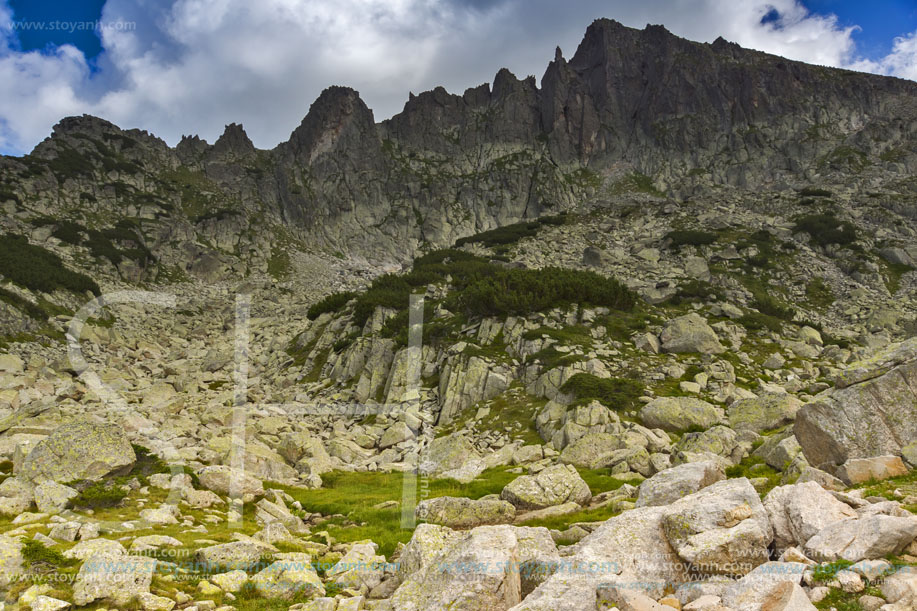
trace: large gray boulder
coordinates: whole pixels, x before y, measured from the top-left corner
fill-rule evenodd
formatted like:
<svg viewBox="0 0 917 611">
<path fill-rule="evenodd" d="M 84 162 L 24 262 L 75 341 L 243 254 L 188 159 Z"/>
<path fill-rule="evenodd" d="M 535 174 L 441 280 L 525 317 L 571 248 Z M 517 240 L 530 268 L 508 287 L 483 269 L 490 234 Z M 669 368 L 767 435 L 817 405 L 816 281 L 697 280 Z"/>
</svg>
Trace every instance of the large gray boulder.
<svg viewBox="0 0 917 611">
<path fill-rule="evenodd" d="M 378 554 L 378 547 L 376 543 L 370 541 L 354 544 L 340 560 L 326 572 L 325 577 L 331 582 L 345 588 L 363 591 L 370 591 L 381 583 L 384 573 L 385 557 Z"/>
<path fill-rule="evenodd" d="M 761 611 L 766 608 L 774 608 L 764 606 L 775 599 L 780 600 L 784 595 L 785 588 L 789 587 L 795 592 L 802 581 L 805 571 L 809 568 L 806 564 L 793 562 L 768 562 L 759 566 L 739 580 L 727 587 L 723 594 L 722 600 L 725 606 L 733 611 Z M 788 608 L 784 606 L 776 609 L 807 611 L 810 607 L 802 607 Z"/>
<path fill-rule="evenodd" d="M 73 588 L 73 603 L 78 606 L 83 606 L 98 600 L 103 600 L 119 607 L 128 605 L 143 593 L 148 593 L 157 561 L 152 557 L 123 555 L 115 557 L 105 554 L 101 554 L 90 557 L 84 561 L 76 577 Z"/>
<path fill-rule="evenodd" d="M 776 428 L 793 422 L 802 403 L 799 399 L 787 393 L 768 393 L 755 398 L 739 399 L 729 406 L 728 413 L 729 424 L 734 429 L 739 430 L 744 429 L 759 432 Z"/>
<path fill-rule="evenodd" d="M 666 507 L 663 518 L 663 528 L 669 542 L 680 557 L 693 566 L 695 571 L 702 574 L 745 575 L 756 567 L 768 561 L 768 547 L 773 538 L 773 532 L 765 510 L 755 489 L 745 477 L 717 482 Z"/>
<path fill-rule="evenodd" d="M 667 505 L 726 478 L 724 471 L 721 465 L 713 461 L 701 461 L 679 465 L 663 470 L 640 484 L 636 507 Z"/>
<path fill-rule="evenodd" d="M 508 484 L 501 493 L 501 499 L 509 502 L 519 510 L 536 510 L 570 502 L 574 502 L 580 505 L 586 505 L 592 497 L 589 487 L 572 465 L 557 465 L 547 468 L 534 475 L 520 476 Z"/>
<path fill-rule="evenodd" d="M 266 598 L 280 598 L 288 600 L 303 597 L 307 598 L 325 595 L 325 589 L 311 562 L 309 554 L 296 554 L 295 558 L 286 558 L 271 564 L 252 576 L 250 581 L 259 595 Z"/>
<path fill-rule="evenodd" d="M 427 448 L 419 456 L 419 468 L 422 473 L 429 475 L 439 475 L 460 468 L 470 460 L 480 458 L 479 454 L 468 438 L 460 433 L 453 433 L 433 440 Z"/>
<path fill-rule="evenodd" d="M 917 440 L 917 337 L 894 346 L 865 362 L 854 364 L 836 380 L 836 387 L 817 396 L 815 400 L 799 410 L 794 427 L 795 434 L 809 463 L 814 466 L 833 473 L 849 459 L 891 455 L 901 456 L 903 447 Z"/>
<path fill-rule="evenodd" d="M 124 429 L 116 425 L 100 423 L 86 419 L 80 419 L 60 426 L 32 449 L 18 468 L 17 477 L 37 482 L 48 480 L 63 483 L 85 480 L 99 480 L 105 477 L 127 474 L 136 461 L 136 456 Z"/>
<path fill-rule="evenodd" d="M 718 354 L 723 352 L 727 349 L 721 344 L 716 333 L 703 317 L 695 313 L 690 313 L 672 320 L 666 324 L 660 336 L 663 351 L 671 353 L 687 353 Z"/>
<path fill-rule="evenodd" d="M 23 545 L 19 540 L 2 535 L 0 535 L 0 588 L 5 588 L 18 578 L 22 571 L 23 559 L 21 553 Z"/>
<path fill-rule="evenodd" d="M 621 584 L 654 599 L 662 596 L 672 584 L 679 584 L 690 580 L 684 561 L 674 552 L 663 531 L 664 507 L 645 507 L 629 511 L 608 520 L 579 542 L 566 550 L 564 559 L 565 565 L 538 587 L 511 611 L 578 611 L 597 608 L 597 589 L 600 584 Z"/>
<path fill-rule="evenodd" d="M 204 488 L 224 496 L 229 494 L 234 486 L 234 491 L 240 495 L 248 494 L 257 496 L 264 493 L 263 482 L 246 471 L 237 470 L 225 465 L 212 465 L 204 468 L 199 474 L 199 481 Z"/>
<path fill-rule="evenodd" d="M 504 500 L 489 499 L 473 500 L 468 498 L 444 496 L 422 501 L 416 507 L 415 516 L 418 520 L 457 529 L 463 529 L 486 525 L 511 524 L 515 518 L 516 512 L 515 507 L 510 503 Z"/>
<path fill-rule="evenodd" d="M 790 485 L 776 487 L 767 494 L 763 503 L 774 531 L 776 549 L 780 552 L 790 547 L 803 545 L 825 527 L 840 521 L 857 517 L 857 513 L 851 507 L 840 501 L 816 482 L 811 481 Z"/>
<path fill-rule="evenodd" d="M 444 611 L 458 609 L 469 611 L 505 611 L 521 601 L 525 592 L 525 580 L 543 573 L 536 567 L 551 567 L 561 560 L 546 528 L 524 528 L 503 525 L 481 527 L 462 533 L 436 538 L 438 544 L 431 546 L 423 545 L 426 550 L 423 561 L 411 560 L 412 570 L 390 599 L 392 608 L 402 611 Z M 432 529 L 415 532 L 415 536 L 429 537 Z M 414 547 L 412 539 L 405 551 Z M 504 567 L 495 570 L 481 567 Z"/>
<path fill-rule="evenodd" d="M 806 542 L 804 549 L 806 555 L 818 561 L 831 562 L 841 559 L 856 562 L 863 560 L 882 558 L 891 554 L 897 555 L 917 537 L 917 517 L 900 517 L 878 514 L 834 523 L 824 528 Z"/>
<path fill-rule="evenodd" d="M 691 397 L 661 397 L 650 402 L 641 409 L 640 416 L 644 425 L 650 428 L 659 428 L 671 432 L 684 431 L 694 429 L 706 429 L 720 422 L 724 416 L 723 410 L 705 401 Z"/>
</svg>

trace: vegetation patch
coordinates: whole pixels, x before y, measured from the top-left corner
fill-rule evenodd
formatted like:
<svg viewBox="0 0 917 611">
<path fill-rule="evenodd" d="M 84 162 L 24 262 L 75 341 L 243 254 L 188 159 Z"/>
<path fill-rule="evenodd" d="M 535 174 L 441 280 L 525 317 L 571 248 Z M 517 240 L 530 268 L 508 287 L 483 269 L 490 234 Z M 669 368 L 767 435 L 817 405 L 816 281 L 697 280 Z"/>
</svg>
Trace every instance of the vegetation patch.
<svg viewBox="0 0 917 611">
<path fill-rule="evenodd" d="M 794 232 L 801 233 L 807 233 L 811 239 L 821 246 L 832 244 L 845 245 L 853 243 L 857 238 L 855 227 L 848 221 L 839 220 L 834 214 L 828 213 L 824 214 L 816 214 L 803 216 L 797 219 L 794 228 Z"/>
<path fill-rule="evenodd" d="M 830 307 L 836 301 L 836 296 L 831 288 L 822 277 L 816 277 L 807 283 L 806 288 L 806 298 L 809 304 L 817 308 L 822 309 Z"/>
<path fill-rule="evenodd" d="M 455 247 L 459 248 L 467 244 L 480 244 L 487 247 L 499 247 L 513 244 L 527 237 L 533 237 L 538 234 L 539 230 L 546 225 L 563 225 L 567 220 L 565 215 L 556 215 L 554 216 L 546 216 L 533 221 L 516 223 L 462 238 L 455 242 Z"/>
<path fill-rule="evenodd" d="M 96 295 L 100 295 L 100 288 L 92 279 L 85 275 L 68 269 L 57 255 L 41 247 L 29 244 L 25 237 L 11 234 L 4 234 L 0 240 L 0 274 L 19 285 L 31 290 L 49 293 L 59 289 L 80 293 L 89 291 Z"/>
<path fill-rule="evenodd" d="M 577 402 L 586 402 L 594 399 L 615 410 L 632 409 L 636 406 L 639 398 L 643 393 L 643 385 L 635 379 L 623 378 L 602 378 L 586 373 L 577 373 L 561 386 L 561 391 L 573 394 Z"/>
<path fill-rule="evenodd" d="M 671 248 L 679 248 L 683 246 L 699 246 L 713 244 L 717 238 L 716 234 L 698 230 L 674 230 L 665 235 L 665 239 Z"/>
</svg>

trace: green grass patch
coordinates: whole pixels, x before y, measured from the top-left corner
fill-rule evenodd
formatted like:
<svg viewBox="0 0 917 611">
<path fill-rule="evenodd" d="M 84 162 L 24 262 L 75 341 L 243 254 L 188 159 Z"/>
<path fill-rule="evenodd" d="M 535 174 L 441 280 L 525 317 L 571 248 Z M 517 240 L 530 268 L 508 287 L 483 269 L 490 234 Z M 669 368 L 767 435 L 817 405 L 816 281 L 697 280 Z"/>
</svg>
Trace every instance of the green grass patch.
<svg viewBox="0 0 917 611">
<path fill-rule="evenodd" d="M 347 291 L 330 294 L 311 306 L 306 313 L 309 320 L 314 320 L 325 313 L 336 312 L 342 309 L 348 302 L 357 297 L 358 293 Z"/>
<path fill-rule="evenodd" d="M 832 197 L 833 193 L 830 191 L 822 188 L 812 187 L 806 187 L 798 191 L 799 197 Z"/>
<path fill-rule="evenodd" d="M 540 229 L 547 225 L 563 225 L 566 221 L 565 215 L 543 217 L 533 221 L 522 222 L 504 226 L 459 239 L 455 243 L 455 247 L 459 248 L 467 244 L 480 244 L 486 247 L 498 247 L 511 245 L 527 237 L 533 237 L 537 235 Z"/>
<path fill-rule="evenodd" d="M 24 562 L 30 569 L 34 568 L 38 565 L 49 568 L 60 568 L 73 566 L 79 562 L 77 559 L 68 559 L 58 550 L 49 548 L 40 542 L 33 539 L 24 541 L 21 553 Z"/>
<path fill-rule="evenodd" d="M 666 195 L 656 188 L 651 178 L 641 173 L 633 173 L 613 183 L 610 188 L 611 194 L 618 195 L 628 193 L 643 193 L 659 197 L 663 197 Z"/>
<path fill-rule="evenodd" d="M 827 308 L 834 304 L 836 297 L 832 289 L 822 277 L 815 277 L 806 284 L 806 298 L 808 303 L 814 307 L 821 309 Z"/>
<path fill-rule="evenodd" d="M 749 479 L 762 478 L 766 478 L 767 481 L 765 485 L 756 487 L 756 490 L 761 494 L 762 498 L 775 487 L 781 485 L 782 473 L 776 470 L 765 463 L 764 459 L 758 456 L 749 455 L 738 464 L 728 467 L 725 472 L 728 478 L 736 478 L 745 477 Z"/>
</svg>

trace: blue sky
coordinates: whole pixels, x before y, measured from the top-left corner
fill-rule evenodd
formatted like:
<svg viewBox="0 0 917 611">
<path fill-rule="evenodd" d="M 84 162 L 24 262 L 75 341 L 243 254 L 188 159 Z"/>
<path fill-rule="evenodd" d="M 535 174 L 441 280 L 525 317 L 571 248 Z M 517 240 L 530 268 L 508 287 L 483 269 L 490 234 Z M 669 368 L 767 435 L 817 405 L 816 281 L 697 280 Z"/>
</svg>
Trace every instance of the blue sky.
<svg viewBox="0 0 917 611">
<path fill-rule="evenodd" d="M 661 23 L 677 35 L 707 43 L 720 36 L 748 47 L 808 62 L 917 79 L 917 0 L 905 0 L 655 0 L 445 0 L 0 0 L 0 81 L 5 84 L 0 100 L 0 154 L 24 154 L 48 134 L 55 123 L 64 116 L 85 113 L 99 115 L 122 126 L 147 129 L 174 145 L 183 134 L 198 134 L 212 142 L 229 122 L 241 122 L 256 145 L 268 149 L 289 136 L 323 88 L 336 83 L 355 87 L 380 121 L 399 111 L 409 95 L 441 84 L 455 93 L 490 80 L 502 66 L 521 76 L 542 75 L 558 44 L 569 58 L 591 20 L 608 16 L 635 28 Z"/>
</svg>

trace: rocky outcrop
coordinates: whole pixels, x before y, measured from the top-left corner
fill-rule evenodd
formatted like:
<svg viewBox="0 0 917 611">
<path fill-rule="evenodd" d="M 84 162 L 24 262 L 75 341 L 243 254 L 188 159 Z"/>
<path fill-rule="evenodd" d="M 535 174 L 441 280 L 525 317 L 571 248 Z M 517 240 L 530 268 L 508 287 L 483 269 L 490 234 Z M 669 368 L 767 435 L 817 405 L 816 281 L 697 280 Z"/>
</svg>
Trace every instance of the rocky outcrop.
<svg viewBox="0 0 917 611">
<path fill-rule="evenodd" d="M 850 459 L 890 455 L 901 456 L 903 448 L 917 439 L 917 339 L 913 339 L 886 350 L 866 362 L 853 365 L 838 379 L 835 388 L 825 392 L 799 410 L 794 431 L 809 464 L 832 472 Z"/>
</svg>

